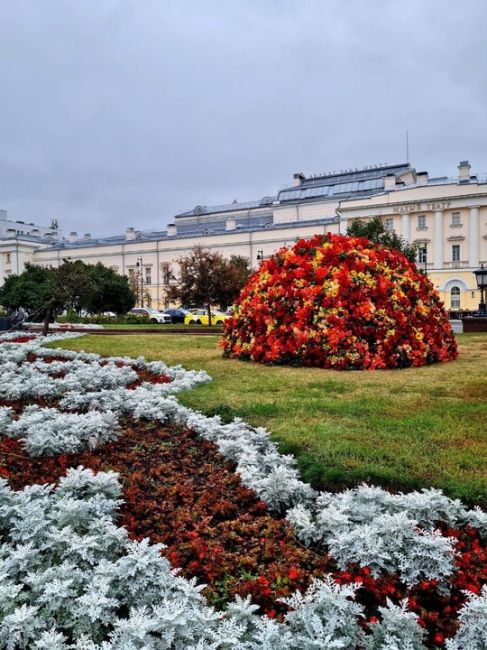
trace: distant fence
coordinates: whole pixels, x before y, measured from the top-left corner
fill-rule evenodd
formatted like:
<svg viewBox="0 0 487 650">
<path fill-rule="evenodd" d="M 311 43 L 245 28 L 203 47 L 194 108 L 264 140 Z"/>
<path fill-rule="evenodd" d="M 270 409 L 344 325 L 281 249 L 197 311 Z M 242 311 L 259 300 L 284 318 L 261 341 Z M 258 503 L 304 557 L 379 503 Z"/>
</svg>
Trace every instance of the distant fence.
<svg viewBox="0 0 487 650">
<path fill-rule="evenodd" d="M 448 313 L 449 313 L 449 319 L 453 320 L 457 319 L 461 319 L 467 317 L 472 316 L 474 312 L 472 310 L 460 309 L 450 309 Z"/>
</svg>

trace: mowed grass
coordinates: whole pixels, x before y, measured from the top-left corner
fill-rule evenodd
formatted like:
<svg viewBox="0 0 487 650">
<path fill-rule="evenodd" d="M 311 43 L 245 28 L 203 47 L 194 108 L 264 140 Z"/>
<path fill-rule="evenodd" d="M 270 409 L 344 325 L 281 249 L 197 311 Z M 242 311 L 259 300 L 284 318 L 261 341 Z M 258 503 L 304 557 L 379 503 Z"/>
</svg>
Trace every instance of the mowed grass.
<svg viewBox="0 0 487 650">
<path fill-rule="evenodd" d="M 146 323 L 142 322 L 141 324 L 114 324 L 112 323 L 103 325 L 104 329 L 136 330 L 143 329 L 153 329 L 164 333 L 164 330 L 175 329 L 192 329 L 200 327 L 199 325 L 186 325 L 182 323 L 166 324 L 151 323 L 151 322 Z M 223 329 L 221 325 L 211 325 L 217 335 L 221 333 Z M 203 326 L 205 329 L 209 326 Z"/>
<path fill-rule="evenodd" d="M 266 427 L 283 452 L 296 455 L 303 476 L 315 486 L 333 489 L 368 481 L 395 489 L 405 489 L 433 486 L 441 488 L 452 497 L 459 497 L 470 503 L 487 505 L 487 334 L 458 334 L 460 354 L 457 361 L 420 368 L 369 372 L 340 372 L 331 370 L 259 365 L 224 358 L 218 345 L 219 337 L 182 335 L 98 336 L 91 335 L 62 343 L 65 348 L 98 352 L 105 355 L 142 355 L 151 360 L 163 360 L 169 364 L 181 364 L 189 369 L 205 369 L 213 378 L 213 383 L 179 394 L 181 402 L 208 415 L 219 414 L 227 420 L 238 415 L 253 425 Z"/>
</svg>

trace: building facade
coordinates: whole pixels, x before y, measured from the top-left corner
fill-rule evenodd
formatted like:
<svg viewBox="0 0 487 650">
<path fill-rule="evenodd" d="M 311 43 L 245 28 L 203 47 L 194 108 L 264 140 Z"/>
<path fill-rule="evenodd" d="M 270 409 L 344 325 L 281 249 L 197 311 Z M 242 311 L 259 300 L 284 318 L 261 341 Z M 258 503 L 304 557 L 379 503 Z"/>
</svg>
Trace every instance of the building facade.
<svg viewBox="0 0 487 650">
<path fill-rule="evenodd" d="M 37 263 L 36 254 L 41 248 L 51 246 L 55 243 L 63 240 L 63 233 L 59 230 L 57 220 L 52 220 L 50 226 L 44 226 L 22 221 L 12 221 L 8 219 L 7 210 L 0 210 L 0 285 L 4 283 L 5 278 L 13 274 L 19 274 L 24 270 L 26 262 Z"/>
<path fill-rule="evenodd" d="M 291 245 L 298 239 L 320 233 L 345 233 L 350 220 L 370 218 L 379 215 L 385 219 L 386 226 L 409 241 L 418 244 L 418 265 L 425 269 L 438 289 L 447 309 L 477 309 L 479 294 L 473 272 L 482 263 L 487 264 L 487 178 L 473 175 L 467 161 L 459 163 L 457 177 L 430 178 L 426 172 L 418 172 L 409 164 L 386 165 L 310 176 L 295 173 L 290 187 L 259 200 L 209 207 L 200 205 L 191 210 L 178 214 L 164 230 L 145 231 L 128 228 L 124 234 L 99 238 L 72 233 L 65 239 L 56 226 L 33 233 L 34 225 L 29 225 L 29 233 L 0 216 L 4 229 L 0 231 L 0 282 L 10 273 L 20 273 L 27 261 L 42 265 L 58 266 L 65 258 L 82 260 L 87 263 L 100 262 L 131 278 L 146 306 L 161 308 L 169 306 L 168 290 L 178 277 L 178 258 L 185 255 L 197 244 L 221 252 L 224 256 L 238 255 L 247 258 L 253 268 L 281 247 Z"/>
</svg>

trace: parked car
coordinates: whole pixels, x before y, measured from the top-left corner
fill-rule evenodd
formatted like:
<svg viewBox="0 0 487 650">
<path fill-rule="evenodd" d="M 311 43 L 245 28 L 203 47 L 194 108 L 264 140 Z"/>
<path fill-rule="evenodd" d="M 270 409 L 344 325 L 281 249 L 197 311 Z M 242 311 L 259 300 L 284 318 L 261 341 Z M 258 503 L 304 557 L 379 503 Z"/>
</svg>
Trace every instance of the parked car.
<svg viewBox="0 0 487 650">
<path fill-rule="evenodd" d="M 184 322 L 188 325 L 195 324 L 209 325 L 208 313 L 206 309 L 193 309 L 190 313 L 186 315 Z M 211 311 L 212 320 L 212 324 L 222 325 L 229 316 L 222 312 L 214 310 Z"/>
<path fill-rule="evenodd" d="M 147 318 L 151 323 L 167 324 L 171 324 L 171 316 L 167 314 L 162 313 L 155 309 L 147 308 L 133 308 L 129 313 L 139 316 L 142 318 Z"/>
<path fill-rule="evenodd" d="M 184 323 L 186 316 L 190 313 L 189 310 L 181 308 L 171 308 L 163 311 L 162 313 L 167 314 L 171 317 L 171 323 Z"/>
</svg>

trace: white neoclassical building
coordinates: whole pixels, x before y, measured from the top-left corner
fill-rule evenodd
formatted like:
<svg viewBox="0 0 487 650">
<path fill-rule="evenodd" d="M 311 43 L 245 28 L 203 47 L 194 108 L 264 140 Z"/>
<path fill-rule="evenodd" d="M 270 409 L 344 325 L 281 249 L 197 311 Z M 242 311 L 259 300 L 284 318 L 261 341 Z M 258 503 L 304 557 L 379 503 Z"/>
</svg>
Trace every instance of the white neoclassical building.
<svg viewBox="0 0 487 650">
<path fill-rule="evenodd" d="M 379 215 L 385 218 L 387 226 L 409 241 L 418 243 L 418 262 L 428 273 L 448 308 L 475 309 L 480 301 L 473 270 L 487 262 L 487 178 L 472 174 L 470 166 L 465 160 L 458 165 L 458 176 L 430 178 L 427 172 L 417 172 L 409 163 L 368 167 L 305 177 L 296 173 L 289 187 L 259 200 L 216 206 L 199 206 L 176 215 L 166 228 L 159 230 L 128 228 L 124 234 L 97 238 L 87 234 L 80 236 L 73 232 L 64 238 L 55 221 L 49 228 L 9 221 L 5 212 L 0 210 L 0 282 L 10 273 L 20 273 L 27 261 L 37 264 L 57 266 L 65 258 L 80 259 L 88 263 L 101 262 L 120 273 L 139 278 L 146 301 L 159 309 L 168 305 L 167 290 L 178 274 L 178 258 L 186 254 L 197 244 L 219 251 L 226 256 L 239 255 L 247 258 L 253 267 L 280 247 L 293 244 L 297 239 L 319 233 L 345 233 L 349 221 L 356 218 L 364 219 Z"/>
</svg>

